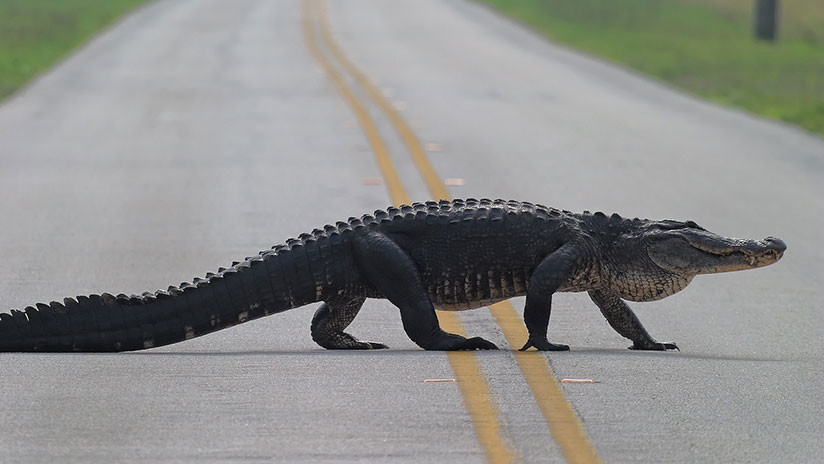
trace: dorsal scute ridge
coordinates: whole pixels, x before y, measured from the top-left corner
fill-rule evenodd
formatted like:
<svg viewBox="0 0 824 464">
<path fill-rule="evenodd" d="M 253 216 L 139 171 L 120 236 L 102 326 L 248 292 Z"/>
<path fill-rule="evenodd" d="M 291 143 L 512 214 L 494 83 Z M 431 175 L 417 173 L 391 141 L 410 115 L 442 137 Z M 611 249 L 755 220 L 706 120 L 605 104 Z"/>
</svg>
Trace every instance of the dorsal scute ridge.
<svg viewBox="0 0 824 464">
<path fill-rule="evenodd" d="M 259 257 L 264 260 L 268 259 L 271 255 L 272 256 L 279 254 L 272 248 L 273 249 L 263 250 L 259 252 Z M 207 277 L 209 277 L 209 273 L 207 273 Z"/>
<path fill-rule="evenodd" d="M 49 308 L 54 312 L 60 314 L 64 314 L 67 312 L 67 308 L 61 303 L 56 301 L 53 301 L 49 303 Z"/>
<path fill-rule="evenodd" d="M 465 211 L 495 209 L 494 216 L 502 212 L 506 215 L 523 213 L 532 214 L 538 218 L 544 220 L 561 216 L 562 214 L 573 215 L 571 211 L 564 211 L 538 204 L 513 200 L 484 198 L 478 199 L 470 198 L 463 199 L 417 202 L 402 205 L 398 207 L 391 206 L 384 210 L 375 210 L 373 215 L 365 215 L 360 218 L 351 217 L 346 223 L 337 223 L 336 230 L 341 231 L 342 227 L 356 228 L 360 225 L 372 226 L 386 223 L 389 220 L 413 220 L 422 219 L 427 215 L 436 216 L 441 218 Z"/>
</svg>

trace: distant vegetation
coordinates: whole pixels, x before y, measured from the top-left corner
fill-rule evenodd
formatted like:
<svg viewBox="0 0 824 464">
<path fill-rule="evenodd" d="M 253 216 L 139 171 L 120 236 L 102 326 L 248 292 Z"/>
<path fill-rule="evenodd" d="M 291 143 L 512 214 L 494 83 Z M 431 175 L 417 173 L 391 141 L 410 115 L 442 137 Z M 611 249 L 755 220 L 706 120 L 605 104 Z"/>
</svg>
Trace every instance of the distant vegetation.
<svg viewBox="0 0 824 464">
<path fill-rule="evenodd" d="M 0 0 L 0 100 L 12 93 L 38 73 L 51 65 L 122 14 L 146 0 Z"/>
<path fill-rule="evenodd" d="M 679 87 L 720 103 L 738 106 L 765 116 L 789 122 L 824 135 L 824 0 L 780 0 L 778 40 L 775 44 L 753 40 L 753 8 L 756 0 L 480 0 L 519 20 L 554 40 L 609 59 L 670 82 Z"/>
<path fill-rule="evenodd" d="M 752 32 L 754 0 L 478 0 L 492 5 L 555 40 L 607 58 L 660 78 L 711 100 L 741 107 L 759 114 L 793 123 L 824 135 L 824 0 L 780 0 L 779 42 L 773 44 L 755 41 Z M 144 0 L 0 0 L 0 100 L 12 93 L 38 73 L 50 66 L 102 28 Z"/>
</svg>

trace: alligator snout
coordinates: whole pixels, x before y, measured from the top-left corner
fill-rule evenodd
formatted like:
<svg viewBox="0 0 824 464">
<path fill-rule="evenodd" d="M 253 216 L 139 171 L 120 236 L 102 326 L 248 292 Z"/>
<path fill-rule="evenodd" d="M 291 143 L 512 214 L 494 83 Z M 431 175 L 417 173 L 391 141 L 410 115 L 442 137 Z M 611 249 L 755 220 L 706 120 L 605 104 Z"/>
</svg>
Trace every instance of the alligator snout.
<svg viewBox="0 0 824 464">
<path fill-rule="evenodd" d="M 778 238 L 770 236 L 764 239 L 764 243 L 768 250 L 774 251 L 781 254 L 785 251 L 787 247 L 785 242 Z"/>
<path fill-rule="evenodd" d="M 748 261 L 749 265 L 753 267 L 761 267 L 778 261 L 782 256 L 787 247 L 785 243 L 780 239 L 770 236 L 759 242 L 754 242 L 754 246 L 745 254 L 749 256 Z"/>
</svg>

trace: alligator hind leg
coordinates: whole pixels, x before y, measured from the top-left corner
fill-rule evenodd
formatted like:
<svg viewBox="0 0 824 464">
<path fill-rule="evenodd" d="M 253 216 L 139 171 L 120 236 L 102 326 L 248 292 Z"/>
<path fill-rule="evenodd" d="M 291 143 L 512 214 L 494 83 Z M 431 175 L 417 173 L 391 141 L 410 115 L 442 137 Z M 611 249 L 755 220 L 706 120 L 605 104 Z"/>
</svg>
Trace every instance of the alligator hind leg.
<svg viewBox="0 0 824 464">
<path fill-rule="evenodd" d="M 358 269 L 368 282 L 391 302 L 399 308 L 404 329 L 410 339 L 423 348 L 429 350 L 457 350 L 498 349 L 494 344 L 479 337 L 467 338 L 441 330 L 432 304 L 422 284 L 418 270 L 409 255 L 386 235 L 372 231 L 365 231 L 353 241 L 353 250 Z"/>
<path fill-rule="evenodd" d="M 318 309 L 313 318 L 311 326 L 311 333 L 313 340 L 321 346 L 328 349 L 384 349 L 389 347 L 381 343 L 362 341 L 343 331 L 353 320 L 363 305 L 365 297 L 352 300 L 334 301 L 324 302 Z"/>
</svg>

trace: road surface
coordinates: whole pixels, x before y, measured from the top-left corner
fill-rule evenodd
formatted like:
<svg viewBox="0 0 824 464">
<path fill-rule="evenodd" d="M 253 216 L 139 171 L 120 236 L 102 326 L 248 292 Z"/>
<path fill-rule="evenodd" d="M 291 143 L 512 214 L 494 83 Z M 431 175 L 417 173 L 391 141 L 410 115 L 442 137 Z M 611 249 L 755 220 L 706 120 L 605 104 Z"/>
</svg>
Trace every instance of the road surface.
<svg viewBox="0 0 824 464">
<path fill-rule="evenodd" d="M 592 447 L 604 462 L 813 462 L 822 455 L 824 361 L 821 231 L 824 225 L 824 141 L 799 130 L 703 102 L 622 69 L 547 42 L 475 4 L 458 1 L 339 1 L 327 5 L 332 37 L 412 128 L 439 176 L 449 180 L 452 197 L 518 198 L 578 211 L 588 209 L 649 218 L 692 219 L 718 234 L 756 238 L 779 235 L 790 247 L 780 264 L 755 271 L 697 278 L 685 292 L 659 302 L 632 305 L 655 338 L 679 343 L 680 353 L 637 353 L 625 349 L 629 343 L 612 331 L 585 295 L 559 295 L 549 331 L 554 342 L 571 344 L 571 352 L 546 354 L 555 378 L 591 378 L 596 384 L 560 384 Z M 79 294 L 153 290 L 186 281 L 324 224 L 384 207 L 391 202 L 371 144 L 354 112 L 308 46 L 301 1 L 155 1 L 134 12 L 0 106 L 0 309 L 5 310 Z M 0 462 L 294 462 L 486 462 L 489 456 L 457 382 L 423 382 L 457 377 L 446 354 L 420 351 L 403 333 L 397 310 L 384 301 L 369 301 L 350 332 L 392 346 L 390 351 L 342 354 L 319 349 L 308 336 L 312 307 L 287 312 L 173 346 L 128 354 L 0 354 Z M 486 309 L 459 315 L 466 332 L 489 338 L 507 350 L 477 355 L 497 415 L 499 436 L 517 462 L 566 462 L 500 328 Z M 427 186 L 385 112 L 338 62 L 334 66 L 376 125 L 409 198 L 429 199 Z"/>
</svg>

